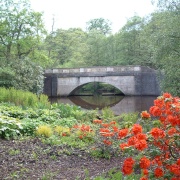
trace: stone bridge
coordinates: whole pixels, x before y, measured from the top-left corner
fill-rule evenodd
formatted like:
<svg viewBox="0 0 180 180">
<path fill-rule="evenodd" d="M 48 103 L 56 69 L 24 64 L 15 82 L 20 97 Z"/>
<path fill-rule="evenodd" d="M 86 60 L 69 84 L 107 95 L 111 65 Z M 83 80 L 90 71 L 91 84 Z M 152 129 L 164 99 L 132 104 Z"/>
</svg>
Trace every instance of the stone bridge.
<svg viewBox="0 0 180 180">
<path fill-rule="evenodd" d="M 156 96 L 160 94 L 160 89 L 156 70 L 143 66 L 113 66 L 109 67 L 102 67 L 80 68 L 69 68 L 49 69 L 45 70 L 44 77 L 45 75 L 44 88 L 44 93 L 51 97 L 64 96 L 68 96 L 72 94 L 75 90 L 88 83 L 93 82 L 101 82 L 109 84 L 117 88 L 125 94 L 123 95 L 154 95 Z"/>
</svg>

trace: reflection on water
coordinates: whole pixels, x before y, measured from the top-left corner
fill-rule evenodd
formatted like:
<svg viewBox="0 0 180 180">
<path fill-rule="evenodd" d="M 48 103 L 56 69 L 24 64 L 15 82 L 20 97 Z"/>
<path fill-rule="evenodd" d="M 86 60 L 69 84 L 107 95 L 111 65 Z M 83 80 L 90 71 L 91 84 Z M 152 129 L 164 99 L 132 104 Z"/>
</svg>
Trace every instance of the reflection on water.
<svg viewBox="0 0 180 180">
<path fill-rule="evenodd" d="M 111 107 L 115 105 L 121 101 L 124 97 L 125 96 L 102 96 L 99 95 L 95 96 L 72 96 L 68 98 L 75 104 L 82 107 L 82 108 L 89 109 L 94 109 L 98 108 L 99 109 L 104 109 L 102 108 L 109 106 L 107 107 Z"/>
<path fill-rule="evenodd" d="M 140 112 L 144 110 L 149 110 L 150 106 L 154 105 L 153 104 L 153 101 L 157 98 L 154 96 L 71 96 L 66 98 L 64 97 L 56 98 L 52 98 L 49 100 L 53 103 L 54 102 L 68 104 L 76 105 L 80 106 L 85 109 L 94 109 L 98 108 L 101 109 L 108 106 L 109 107 L 114 111 L 114 113 L 118 115 L 118 114 L 132 112 Z"/>
</svg>

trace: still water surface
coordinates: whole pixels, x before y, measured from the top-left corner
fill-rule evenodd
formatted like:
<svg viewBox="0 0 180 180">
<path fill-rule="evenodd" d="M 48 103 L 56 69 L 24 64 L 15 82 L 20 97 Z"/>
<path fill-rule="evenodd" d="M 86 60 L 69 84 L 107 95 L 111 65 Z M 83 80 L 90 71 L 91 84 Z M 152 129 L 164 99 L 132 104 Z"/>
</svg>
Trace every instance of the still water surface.
<svg viewBox="0 0 180 180">
<path fill-rule="evenodd" d="M 104 96 L 98 95 L 100 96 L 72 96 L 68 97 L 52 98 L 49 100 L 53 103 L 54 102 L 68 104 L 81 106 L 84 109 L 97 109 L 95 108 L 101 109 L 105 107 L 110 107 L 116 115 L 118 115 L 122 113 L 135 112 L 140 112 L 145 110 L 149 110 L 150 106 L 154 105 L 153 104 L 153 101 L 158 97 L 154 96 Z"/>
</svg>

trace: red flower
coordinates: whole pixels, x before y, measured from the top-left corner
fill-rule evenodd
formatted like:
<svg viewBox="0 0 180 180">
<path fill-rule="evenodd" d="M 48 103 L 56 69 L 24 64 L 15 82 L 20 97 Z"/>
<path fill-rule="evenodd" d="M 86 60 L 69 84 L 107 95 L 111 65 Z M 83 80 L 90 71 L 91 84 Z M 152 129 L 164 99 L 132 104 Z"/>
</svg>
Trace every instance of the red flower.
<svg viewBox="0 0 180 180">
<path fill-rule="evenodd" d="M 77 124 L 73 126 L 73 128 L 78 129 L 79 127 Z"/>
<path fill-rule="evenodd" d="M 105 128 L 108 128 L 110 125 L 111 124 L 105 123 L 100 124 Z"/>
<path fill-rule="evenodd" d="M 106 133 L 104 132 L 108 133 L 111 131 L 107 128 L 100 128 L 100 133 Z"/>
<path fill-rule="evenodd" d="M 150 132 L 151 135 L 156 139 L 165 137 L 165 132 L 162 130 L 158 128 L 152 128 Z"/>
<path fill-rule="evenodd" d="M 160 156 L 155 156 L 154 160 L 151 161 L 151 164 L 154 164 L 152 165 L 157 164 L 158 166 L 162 166 L 162 162 Z"/>
<path fill-rule="evenodd" d="M 115 125 L 116 123 L 116 121 L 111 121 L 110 123 L 111 125 Z"/>
<path fill-rule="evenodd" d="M 128 132 L 128 129 L 126 128 L 124 129 L 119 130 L 118 137 L 118 138 L 122 138 L 126 136 L 127 136 Z"/>
<path fill-rule="evenodd" d="M 128 147 L 130 146 L 126 143 L 123 143 L 119 145 L 120 149 L 124 150 L 127 146 Z"/>
<path fill-rule="evenodd" d="M 137 141 L 135 145 L 135 148 L 141 151 L 147 148 L 148 146 L 146 140 L 139 140 L 141 141 Z"/>
<path fill-rule="evenodd" d="M 148 169 L 143 169 L 142 171 L 144 175 L 148 175 L 149 173 Z"/>
<path fill-rule="evenodd" d="M 178 177 L 172 177 L 171 180 L 180 180 L 180 178 Z"/>
<path fill-rule="evenodd" d="M 134 124 L 132 128 L 132 133 L 136 135 L 137 134 L 142 132 L 142 126 L 138 124 Z"/>
<path fill-rule="evenodd" d="M 153 116 L 160 116 L 162 113 L 160 108 L 156 106 L 152 106 L 149 111 Z"/>
<path fill-rule="evenodd" d="M 114 136 L 114 132 L 110 132 L 108 133 L 101 133 L 102 136 L 106 137 L 110 137 Z"/>
<path fill-rule="evenodd" d="M 150 114 L 146 111 L 142 111 L 141 116 L 141 117 L 146 119 L 150 118 Z"/>
<path fill-rule="evenodd" d="M 175 116 L 169 115 L 167 118 L 171 125 L 174 126 L 178 125 L 179 124 L 178 121 L 180 121 L 180 118 L 179 120 L 177 116 Z"/>
<path fill-rule="evenodd" d="M 154 171 L 154 173 L 155 177 L 159 178 L 160 177 L 164 176 L 162 175 L 164 174 L 162 169 L 160 168 L 156 168 Z"/>
<path fill-rule="evenodd" d="M 67 136 L 67 134 L 68 133 L 64 132 L 63 131 L 62 136 Z"/>
<path fill-rule="evenodd" d="M 128 141 L 128 145 L 131 146 L 136 144 L 138 140 L 135 136 L 133 136 L 129 138 Z"/>
<path fill-rule="evenodd" d="M 172 95 L 169 93 L 163 93 L 163 97 L 166 98 L 172 98 Z"/>
<path fill-rule="evenodd" d="M 96 119 L 92 121 L 94 122 L 93 123 L 97 124 L 101 124 L 102 122 L 102 120 Z"/>
<path fill-rule="evenodd" d="M 79 138 L 82 139 L 83 139 L 83 135 L 80 135 Z"/>
<path fill-rule="evenodd" d="M 145 176 L 144 176 L 139 179 L 141 180 L 147 180 L 149 179 Z"/>
<path fill-rule="evenodd" d="M 180 177 L 180 166 L 176 164 L 172 164 L 172 166 L 171 164 L 169 168 L 170 172 L 171 172 L 176 175 L 179 175 Z"/>
<path fill-rule="evenodd" d="M 114 126 L 112 126 L 113 131 L 115 132 L 119 132 L 119 131 L 118 127 Z"/>
<path fill-rule="evenodd" d="M 164 99 L 163 98 L 159 98 L 155 100 L 154 101 L 154 105 L 160 107 L 158 108 L 162 108 L 164 105 Z"/>
<path fill-rule="evenodd" d="M 180 158 L 179 158 L 176 163 L 178 163 L 176 164 L 180 166 Z"/>
<path fill-rule="evenodd" d="M 112 145 L 112 142 L 108 140 L 103 140 L 103 143 L 109 146 Z"/>
<path fill-rule="evenodd" d="M 140 160 L 140 167 L 143 169 L 148 169 L 150 165 L 150 160 L 144 156 L 144 158 L 143 156 Z"/>
<path fill-rule="evenodd" d="M 84 132 L 84 131 L 91 132 L 92 130 L 89 125 L 82 124 L 82 127 L 81 125 L 80 130 Z"/>
<path fill-rule="evenodd" d="M 109 137 L 114 136 L 114 132 L 112 132 L 107 128 L 101 128 L 100 130 L 100 134 L 105 137 Z"/>
<path fill-rule="evenodd" d="M 160 116 L 159 119 L 160 120 L 162 124 L 164 124 L 166 120 L 166 117 L 162 116 Z"/>
<path fill-rule="evenodd" d="M 140 133 L 136 135 L 136 138 L 139 140 L 146 140 L 147 139 L 147 135 L 142 133 Z"/>
<path fill-rule="evenodd" d="M 127 158 L 124 162 L 122 169 L 122 171 L 124 174 L 125 175 L 129 175 L 133 172 L 133 168 L 135 161 L 130 157 L 131 158 Z"/>
<path fill-rule="evenodd" d="M 177 131 L 176 128 L 172 127 L 174 128 L 170 128 L 167 133 L 168 133 L 169 137 L 170 136 L 174 135 Z"/>
</svg>

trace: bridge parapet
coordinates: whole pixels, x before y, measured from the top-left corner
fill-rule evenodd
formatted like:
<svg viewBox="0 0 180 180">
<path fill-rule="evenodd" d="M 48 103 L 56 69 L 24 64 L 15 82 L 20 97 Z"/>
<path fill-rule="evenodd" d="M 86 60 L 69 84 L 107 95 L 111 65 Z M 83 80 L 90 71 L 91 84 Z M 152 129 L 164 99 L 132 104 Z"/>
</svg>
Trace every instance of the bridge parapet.
<svg viewBox="0 0 180 180">
<path fill-rule="evenodd" d="M 83 68 L 59 68 L 49 69 L 45 70 L 45 74 L 60 74 L 64 73 L 62 74 L 75 73 L 103 73 L 110 72 L 114 73 L 119 72 L 150 72 L 154 71 L 154 70 L 148 67 L 140 66 L 112 66 L 108 67 L 99 67 Z"/>
</svg>

